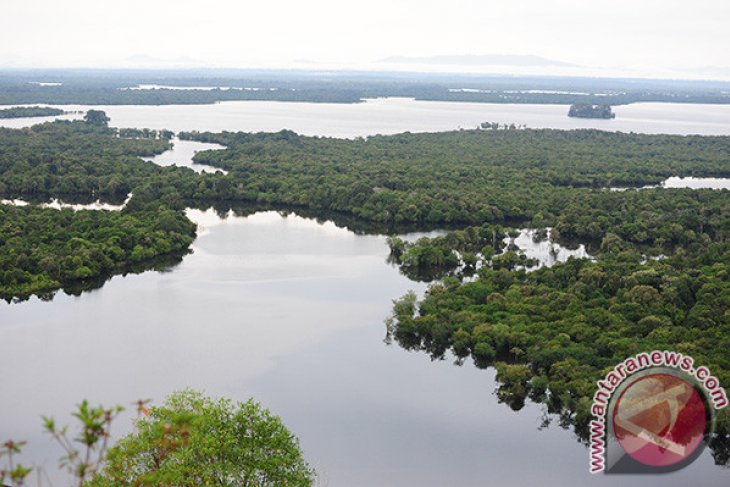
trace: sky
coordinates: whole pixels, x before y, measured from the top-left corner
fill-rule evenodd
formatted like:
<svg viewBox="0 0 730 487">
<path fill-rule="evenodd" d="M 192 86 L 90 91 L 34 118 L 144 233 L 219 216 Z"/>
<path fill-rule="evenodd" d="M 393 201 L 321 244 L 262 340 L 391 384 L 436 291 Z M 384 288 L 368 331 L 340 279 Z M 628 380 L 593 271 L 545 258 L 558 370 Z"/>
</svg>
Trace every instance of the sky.
<svg viewBox="0 0 730 487">
<path fill-rule="evenodd" d="M 326 68 L 498 72 L 538 71 L 547 74 L 631 75 L 655 77 L 694 77 L 730 79 L 730 0 L 450 0 L 446 1 L 380 0 L 357 1 L 337 0 L 208 0 L 204 1 L 172 0 L 3 0 L 0 9 L 0 66 L 31 67 L 147 67 Z M 386 57 L 401 56 L 483 55 L 488 54 L 534 55 L 580 66 L 576 67 L 450 66 L 379 62 Z"/>
</svg>

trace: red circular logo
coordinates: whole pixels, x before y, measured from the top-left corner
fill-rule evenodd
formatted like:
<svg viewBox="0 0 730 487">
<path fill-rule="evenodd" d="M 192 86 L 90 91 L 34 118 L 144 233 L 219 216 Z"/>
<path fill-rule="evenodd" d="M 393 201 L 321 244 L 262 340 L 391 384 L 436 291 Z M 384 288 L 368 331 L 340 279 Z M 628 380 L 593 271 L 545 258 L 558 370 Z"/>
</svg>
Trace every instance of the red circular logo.
<svg viewBox="0 0 730 487">
<path fill-rule="evenodd" d="M 617 400 L 613 413 L 614 434 L 624 451 L 637 461 L 645 465 L 659 467 L 673 465 L 689 457 L 702 442 L 707 426 L 707 413 L 703 400 L 690 383 L 676 376 L 668 374 L 651 374 L 639 378 L 625 388 Z"/>
</svg>

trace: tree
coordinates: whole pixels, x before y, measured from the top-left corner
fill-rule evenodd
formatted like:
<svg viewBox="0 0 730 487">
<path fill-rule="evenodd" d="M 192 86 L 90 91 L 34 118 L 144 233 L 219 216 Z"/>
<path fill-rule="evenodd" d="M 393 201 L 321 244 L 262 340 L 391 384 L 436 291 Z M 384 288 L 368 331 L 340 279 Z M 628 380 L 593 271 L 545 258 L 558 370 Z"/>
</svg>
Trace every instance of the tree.
<svg viewBox="0 0 730 487">
<path fill-rule="evenodd" d="M 107 126 L 110 119 L 104 111 L 98 110 L 89 110 L 84 117 L 84 121 L 88 124 L 102 126 Z"/>
<path fill-rule="evenodd" d="M 186 390 L 172 394 L 163 406 L 151 408 L 146 416 L 137 421 L 137 431 L 120 440 L 108 453 L 106 469 L 91 481 L 91 485 L 100 486 L 135 485 L 165 485 L 188 486 L 213 485 L 268 486 L 310 486 L 314 480 L 314 472 L 306 463 L 296 437 L 286 429 L 281 420 L 252 400 L 237 404 L 225 399 L 214 400 L 194 391 Z"/>
</svg>

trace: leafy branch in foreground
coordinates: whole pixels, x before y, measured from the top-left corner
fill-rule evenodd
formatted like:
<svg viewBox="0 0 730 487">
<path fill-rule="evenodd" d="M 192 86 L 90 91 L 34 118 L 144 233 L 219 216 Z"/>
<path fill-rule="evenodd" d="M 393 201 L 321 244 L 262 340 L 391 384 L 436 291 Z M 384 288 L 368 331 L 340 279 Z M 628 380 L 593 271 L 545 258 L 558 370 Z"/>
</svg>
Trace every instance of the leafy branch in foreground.
<svg viewBox="0 0 730 487">
<path fill-rule="evenodd" d="M 16 442 L 12 440 L 7 440 L 0 448 L 0 458 L 7 457 L 7 461 L 6 465 L 0 468 L 0 481 L 4 482 L 6 479 L 10 479 L 17 487 L 20 487 L 24 485 L 25 480 L 32 471 L 32 469 L 26 467 L 21 464 L 16 464 L 14 461 L 14 455 L 19 455 L 26 442 Z"/>
<path fill-rule="evenodd" d="M 79 486 L 83 485 L 86 480 L 97 473 L 104 461 L 111 433 L 111 422 L 124 410 L 120 405 L 110 409 L 100 407 L 90 407 L 88 401 L 84 400 L 73 415 L 79 421 L 81 428 L 78 436 L 72 440 L 68 435 L 68 426 L 58 427 L 53 418 L 43 417 L 44 428 L 60 446 L 65 453 L 60 462 L 60 466 L 67 469 L 78 481 Z M 74 444 L 79 444 L 82 448 L 77 448 Z"/>
<path fill-rule="evenodd" d="M 67 469 L 79 487 L 86 486 L 168 485 L 181 486 L 220 485 L 255 486 L 312 486 L 316 473 L 305 461 L 298 440 L 285 426 L 281 420 L 253 400 L 237 403 L 224 399 L 214 400 L 194 391 L 184 390 L 172 394 L 162 406 L 148 406 L 149 400 L 139 400 L 135 404 L 138 415 L 134 432 L 110 446 L 111 424 L 125 408 L 118 406 L 111 408 L 91 407 L 87 400 L 80 403 L 72 416 L 78 421 L 78 432 L 70 432 L 69 426 L 58 427 L 54 418 L 43 417 L 44 427 L 64 453 L 60 460 L 61 468 Z M 8 479 L 17 487 L 22 487 L 33 470 L 16 463 L 15 458 L 25 443 L 8 440 L 0 449 L 0 457 L 7 457 L 7 465 L 0 468 L 0 482 Z"/>
<path fill-rule="evenodd" d="M 122 439 L 109 451 L 104 469 L 89 484 L 95 486 L 157 485 L 195 486 L 204 485 L 275 486 L 311 486 L 316 475 L 305 461 L 297 439 L 284 425 L 281 420 L 252 400 L 236 403 L 226 399 L 214 400 L 194 391 L 184 390 L 172 394 L 163 406 L 149 408 L 149 413 L 137 421 L 135 432 Z"/>
</svg>

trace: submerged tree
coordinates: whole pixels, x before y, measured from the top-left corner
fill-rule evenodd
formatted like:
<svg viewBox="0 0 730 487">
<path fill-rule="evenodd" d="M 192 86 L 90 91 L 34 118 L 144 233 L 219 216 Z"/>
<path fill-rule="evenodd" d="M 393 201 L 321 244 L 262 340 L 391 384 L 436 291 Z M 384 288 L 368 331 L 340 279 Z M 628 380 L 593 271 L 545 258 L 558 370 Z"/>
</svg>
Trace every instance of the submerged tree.
<svg viewBox="0 0 730 487">
<path fill-rule="evenodd" d="M 98 110 L 89 110 L 84 117 L 85 122 L 92 125 L 107 126 L 110 119 L 104 111 Z"/>
</svg>

